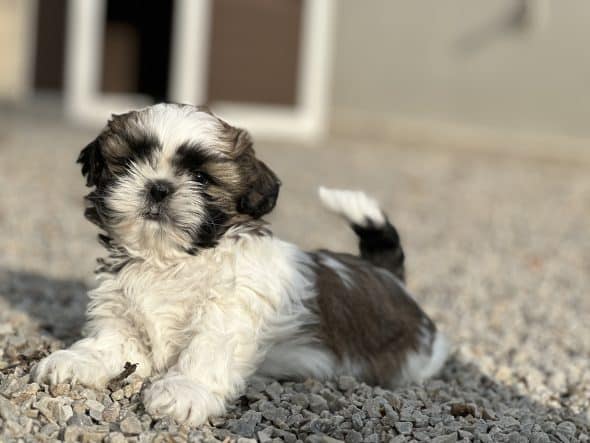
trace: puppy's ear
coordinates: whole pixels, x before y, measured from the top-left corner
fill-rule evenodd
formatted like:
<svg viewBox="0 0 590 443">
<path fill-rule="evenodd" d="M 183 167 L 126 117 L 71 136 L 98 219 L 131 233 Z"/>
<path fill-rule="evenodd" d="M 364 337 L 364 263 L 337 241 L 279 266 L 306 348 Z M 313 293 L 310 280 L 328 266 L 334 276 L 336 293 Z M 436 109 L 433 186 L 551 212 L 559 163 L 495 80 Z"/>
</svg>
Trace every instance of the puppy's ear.
<svg viewBox="0 0 590 443">
<path fill-rule="evenodd" d="M 248 169 L 249 173 L 247 190 L 238 200 L 237 208 L 240 213 L 247 214 L 254 218 L 258 218 L 268 213 L 275 207 L 278 196 L 281 183 L 276 174 L 264 163 L 254 157 L 250 135 L 245 131 L 241 131 L 236 140 L 236 147 L 239 152 L 251 151 L 251 159 L 252 163 Z"/>
<path fill-rule="evenodd" d="M 106 163 L 103 155 L 101 151 L 101 143 L 99 139 L 101 137 L 98 137 L 90 143 L 81 151 L 77 160 L 82 166 L 82 173 L 86 178 L 86 184 L 88 187 L 97 186 L 106 173 Z"/>
<path fill-rule="evenodd" d="M 259 160 L 255 160 L 257 163 L 255 167 L 256 178 L 251 183 L 247 192 L 239 199 L 237 208 L 239 212 L 258 218 L 270 212 L 275 207 L 278 196 L 281 183 L 277 176 L 269 167 Z"/>
</svg>

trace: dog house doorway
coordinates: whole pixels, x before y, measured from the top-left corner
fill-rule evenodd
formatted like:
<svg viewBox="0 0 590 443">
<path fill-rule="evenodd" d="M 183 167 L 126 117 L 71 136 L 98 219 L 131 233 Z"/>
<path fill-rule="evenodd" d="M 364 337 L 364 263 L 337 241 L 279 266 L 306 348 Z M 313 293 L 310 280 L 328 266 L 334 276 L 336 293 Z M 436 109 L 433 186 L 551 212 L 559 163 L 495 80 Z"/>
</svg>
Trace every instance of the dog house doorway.
<svg viewBox="0 0 590 443">
<path fill-rule="evenodd" d="M 103 28 L 100 33 L 102 53 L 97 54 L 97 63 L 100 73 L 98 93 L 109 95 L 118 94 L 143 96 L 148 101 L 160 101 L 167 100 L 171 53 L 173 1 L 143 2 L 136 0 L 107 0 L 105 3 Z M 32 77 L 32 90 L 36 96 L 61 97 L 68 81 L 65 70 L 66 50 L 70 44 L 66 25 L 72 2 L 65 0 L 43 0 L 35 3 L 34 45 Z"/>
<path fill-rule="evenodd" d="M 254 134 L 305 137 L 318 136 L 324 129 L 329 87 L 332 23 L 334 0 L 285 0 L 277 3 L 264 0 L 180 0 L 155 2 L 104 0 L 77 0 L 68 3 L 65 98 L 66 110 L 71 118 L 91 124 L 102 124 L 109 115 L 163 100 L 197 104 L 207 103 L 224 118 L 233 123 L 249 128 Z"/>
<path fill-rule="evenodd" d="M 146 2 L 139 0 L 107 0 L 106 7 L 105 27 L 103 38 L 101 92 L 109 94 L 119 93 L 128 94 L 137 94 L 149 97 L 154 102 L 167 100 L 167 91 L 169 80 L 169 66 L 170 62 L 173 3 L 169 1 Z"/>
</svg>

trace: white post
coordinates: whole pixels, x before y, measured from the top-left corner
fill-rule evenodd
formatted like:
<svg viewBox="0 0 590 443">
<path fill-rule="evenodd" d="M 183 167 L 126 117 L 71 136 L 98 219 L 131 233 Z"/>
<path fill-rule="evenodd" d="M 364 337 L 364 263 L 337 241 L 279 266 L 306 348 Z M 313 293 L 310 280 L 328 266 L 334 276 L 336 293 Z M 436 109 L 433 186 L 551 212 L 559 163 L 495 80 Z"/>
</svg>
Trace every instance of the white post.
<svg viewBox="0 0 590 443">
<path fill-rule="evenodd" d="M 211 0 L 176 0 L 173 27 L 169 96 L 172 101 L 199 105 L 204 103 L 207 98 L 207 85 L 210 29 L 211 15 Z"/>
<path fill-rule="evenodd" d="M 67 113 L 75 117 L 78 113 L 83 112 L 86 104 L 95 100 L 95 96 L 100 86 L 101 59 L 106 7 L 104 0 L 76 0 L 68 2 L 66 55 L 65 66 L 65 81 L 64 96 Z"/>
</svg>

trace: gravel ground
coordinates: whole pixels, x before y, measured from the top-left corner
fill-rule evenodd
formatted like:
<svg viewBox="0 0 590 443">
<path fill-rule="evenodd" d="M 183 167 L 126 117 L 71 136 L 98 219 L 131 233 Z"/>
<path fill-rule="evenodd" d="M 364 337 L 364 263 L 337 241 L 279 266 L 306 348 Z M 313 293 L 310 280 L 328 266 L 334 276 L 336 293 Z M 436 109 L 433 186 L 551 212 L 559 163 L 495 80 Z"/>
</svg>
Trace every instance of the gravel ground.
<svg viewBox="0 0 590 443">
<path fill-rule="evenodd" d="M 320 147 L 263 142 L 258 149 L 284 180 L 284 189 L 273 221 L 276 233 L 309 248 L 322 246 L 354 251 L 353 237 L 348 228 L 321 211 L 314 194 L 318 184 L 366 189 L 381 200 L 402 233 L 408 257 L 409 286 L 426 309 L 455 342 L 455 352 L 440 377 L 424 384 L 390 391 L 362 384 L 349 377 L 323 383 L 310 379 L 298 383 L 255 379 L 244 394 L 230 406 L 227 414 L 198 429 L 190 429 L 166 419 L 155 420 L 144 412 L 139 395 L 146 382 L 131 376 L 100 392 L 66 384 L 50 388 L 30 382 L 28 372 L 32 363 L 46 352 L 63 347 L 79 337 L 88 288 L 93 284 L 94 259 L 102 252 L 95 240 L 95 229 L 82 218 L 82 179 L 72 160 L 93 133 L 69 128 L 58 121 L 5 112 L 0 113 L 0 385 L 0 441 L 226 441 L 346 442 L 413 441 L 506 441 L 510 442 L 589 441 L 590 391 L 588 314 L 590 310 L 590 250 L 588 218 L 590 211 L 590 163 L 567 160 L 558 164 L 531 158 L 516 145 L 517 155 L 498 155 L 406 144 L 389 146 L 375 142 L 333 140 Z"/>
</svg>

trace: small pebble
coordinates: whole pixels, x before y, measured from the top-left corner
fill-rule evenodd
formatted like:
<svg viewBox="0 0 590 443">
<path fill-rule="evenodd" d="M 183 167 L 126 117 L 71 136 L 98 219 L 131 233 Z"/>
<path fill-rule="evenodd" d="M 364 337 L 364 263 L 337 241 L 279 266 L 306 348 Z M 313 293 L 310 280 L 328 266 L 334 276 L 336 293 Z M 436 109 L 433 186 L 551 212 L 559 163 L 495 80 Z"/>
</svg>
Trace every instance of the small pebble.
<svg viewBox="0 0 590 443">
<path fill-rule="evenodd" d="M 120 426 L 121 431 L 126 434 L 130 434 L 135 435 L 140 434 L 142 430 L 142 426 L 140 421 L 134 416 L 129 416 L 121 421 Z"/>
<path fill-rule="evenodd" d="M 51 385 L 49 390 L 52 396 L 54 396 L 54 397 L 67 395 L 70 391 L 70 386 L 71 385 L 67 384 L 59 383 L 61 384 Z"/>
<path fill-rule="evenodd" d="M 325 399 L 319 395 L 315 394 L 311 394 L 309 397 L 309 409 L 315 413 L 319 413 L 325 410 L 329 410 L 328 405 L 327 400 Z"/>
<path fill-rule="evenodd" d="M 125 391 L 124 393 L 123 389 L 118 389 L 120 390 L 114 391 L 111 395 L 111 397 L 113 401 L 118 401 L 122 400 L 125 396 Z"/>
<path fill-rule="evenodd" d="M 120 410 L 120 406 L 118 403 L 114 403 L 102 410 L 102 419 L 106 422 L 113 423 L 117 421 L 119 417 Z"/>
<path fill-rule="evenodd" d="M 128 441 L 127 440 L 123 434 L 119 432 L 113 432 L 108 435 L 105 440 L 105 443 L 125 443 Z"/>
<path fill-rule="evenodd" d="M 80 427 L 93 425 L 92 424 L 92 420 L 89 416 L 85 415 L 75 414 L 73 416 L 68 419 L 67 424 L 69 426 L 80 426 Z"/>
<path fill-rule="evenodd" d="M 401 434 L 410 434 L 413 428 L 413 424 L 410 422 L 397 422 L 395 425 L 396 430 Z"/>
</svg>

